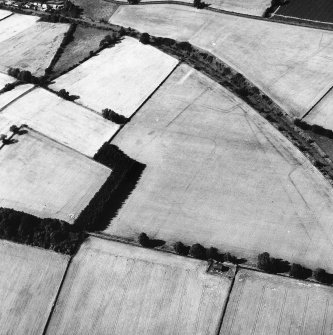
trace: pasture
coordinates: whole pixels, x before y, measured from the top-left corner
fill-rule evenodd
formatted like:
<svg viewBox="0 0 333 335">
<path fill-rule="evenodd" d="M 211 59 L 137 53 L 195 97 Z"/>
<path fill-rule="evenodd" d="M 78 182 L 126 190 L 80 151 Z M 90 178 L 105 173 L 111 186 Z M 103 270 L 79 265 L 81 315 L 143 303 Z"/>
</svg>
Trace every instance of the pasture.
<svg viewBox="0 0 333 335">
<path fill-rule="evenodd" d="M 14 124 L 25 124 L 62 144 L 70 147 L 88 156 L 93 157 L 100 147 L 112 137 L 119 128 L 119 125 L 113 123 L 107 120 L 93 112 L 72 102 L 67 101 L 48 91 L 41 88 L 37 88 L 32 91 L 13 103 L 3 110 L 2 114 L 13 121 Z"/>
<path fill-rule="evenodd" d="M 280 7 L 276 13 L 277 16 L 288 17 L 303 19 L 311 21 L 315 21 L 329 23 L 333 23 L 333 2 L 330 0 L 292 0 L 285 5 Z"/>
<path fill-rule="evenodd" d="M 54 72 L 56 76 L 60 75 L 64 71 L 73 66 L 77 64 L 84 59 L 89 56 L 91 51 L 96 51 L 99 47 L 100 42 L 108 32 L 95 28 L 87 27 L 83 27 L 78 25 L 75 31 L 73 36 L 74 40 L 67 45 L 63 53 L 54 68 Z"/>
<path fill-rule="evenodd" d="M 213 246 L 253 261 L 259 252 L 268 251 L 274 256 L 316 267 L 321 266 L 333 271 L 332 253 L 333 229 L 332 225 L 333 191 L 331 186 L 298 149 L 265 120 L 247 105 L 210 79 L 187 66 L 181 65 L 117 135 L 112 142 L 134 159 L 147 165 L 135 189 L 124 204 L 105 232 L 113 235 L 135 238 L 143 231 L 149 236 L 172 243 L 178 241 L 190 244 L 198 242 L 208 247 Z"/>
<path fill-rule="evenodd" d="M 151 335 L 162 334 L 182 334 L 186 335 L 201 334 L 213 335 L 217 333 L 222 312 L 231 282 L 230 278 L 220 275 L 206 274 L 207 262 L 197 260 L 128 245 L 121 243 L 90 237 L 81 247 L 71 264 L 58 300 L 46 334 L 107 334 L 128 335 L 147 334 Z"/>
<path fill-rule="evenodd" d="M 327 129 L 333 130 L 333 90 L 331 89 L 323 98 L 322 100 L 318 102 L 310 112 L 303 120 L 312 125 L 315 124 Z"/>
<path fill-rule="evenodd" d="M 3 20 L 13 14 L 12 13 L 12 12 L 5 10 L 0 9 L 0 20 Z"/>
<path fill-rule="evenodd" d="M 286 335 L 290 334 L 297 335 L 331 334 L 332 330 L 333 316 L 333 288 L 311 283 L 306 283 L 297 280 L 246 270 L 241 270 L 237 273 L 221 328 L 220 335 L 246 335 L 250 334 L 263 335 L 271 334 L 282 335 Z"/>
<path fill-rule="evenodd" d="M 7 106 L 17 99 L 28 93 L 29 91 L 33 89 L 34 85 L 30 84 L 24 84 L 22 85 L 16 86 L 15 88 L 9 91 L 0 94 L 0 112 Z"/>
<path fill-rule="evenodd" d="M 31 27 L 35 25 L 37 20 L 39 20 L 38 16 L 23 15 L 19 14 L 14 14 L 4 20 L 0 20 L 0 42 L 2 42 Z"/>
<path fill-rule="evenodd" d="M 77 217 L 104 183 L 112 171 L 100 164 L 66 147 L 55 142 L 28 128 L 27 134 L 14 136 L 14 143 L 3 146 L 0 150 L 0 181 L 1 185 L 0 192 L 0 207 L 12 208 L 18 211 L 22 211 L 43 218 L 51 217 L 73 223 Z"/>
<path fill-rule="evenodd" d="M 83 9 L 83 12 L 82 17 L 89 19 L 93 21 L 108 20 L 109 18 L 115 11 L 118 7 L 118 4 L 113 3 L 102 0 L 93 0 L 95 1 L 87 0 L 73 0 L 73 3 Z"/>
<path fill-rule="evenodd" d="M 32 247 L 1 240 L 0 243 L 0 294 L 1 304 L 0 308 L 1 318 L 1 333 L 22 335 L 31 334 L 42 334 L 50 312 L 69 260 L 69 257 L 61 254 Z"/>
<path fill-rule="evenodd" d="M 264 21 L 256 20 L 224 14 L 201 11 L 188 7 L 168 4 L 167 5 L 131 6 L 121 6 L 110 19 L 111 23 L 118 24 L 135 28 L 142 32 L 147 32 L 153 35 L 168 37 L 180 40 L 189 40 L 192 44 L 211 52 L 233 68 L 245 76 L 281 106 L 290 116 L 301 117 L 323 96 L 332 85 L 333 81 L 333 31 L 327 31 Z"/>
<path fill-rule="evenodd" d="M 70 25 L 59 23 L 38 22 L 32 25 L 10 37 L 0 43 L 0 65 L 8 67 L 17 67 L 23 70 L 28 70 L 36 76 L 43 76 L 45 70 L 49 65 L 62 41 L 65 33 L 66 33 Z M 25 16 L 20 16 L 20 20 L 26 20 Z M 2 22 L 0 21 L 0 31 Z M 17 24 L 21 24 L 19 20 Z"/>
<path fill-rule="evenodd" d="M 81 96 L 76 101 L 84 106 L 89 107 L 100 114 L 104 108 L 109 108 L 126 117 L 130 117 L 169 74 L 177 64 L 177 60 L 148 45 L 144 45 L 133 38 L 126 37 L 123 41 L 111 48 L 105 49 L 97 56 L 91 58 L 76 68 L 60 77 L 55 80 L 55 84 L 49 86 L 56 91 L 65 88 L 71 94 Z"/>
</svg>

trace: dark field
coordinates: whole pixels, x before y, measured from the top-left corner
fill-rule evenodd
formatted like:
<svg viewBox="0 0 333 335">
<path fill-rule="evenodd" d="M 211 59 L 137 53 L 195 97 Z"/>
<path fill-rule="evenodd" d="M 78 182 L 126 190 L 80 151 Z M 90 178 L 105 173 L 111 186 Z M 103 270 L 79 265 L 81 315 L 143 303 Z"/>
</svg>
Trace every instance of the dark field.
<svg viewBox="0 0 333 335">
<path fill-rule="evenodd" d="M 290 3 L 286 5 L 280 7 L 276 13 L 276 15 L 295 17 L 297 18 L 315 21 L 329 22 L 333 24 L 333 0 L 290 0 Z"/>
</svg>

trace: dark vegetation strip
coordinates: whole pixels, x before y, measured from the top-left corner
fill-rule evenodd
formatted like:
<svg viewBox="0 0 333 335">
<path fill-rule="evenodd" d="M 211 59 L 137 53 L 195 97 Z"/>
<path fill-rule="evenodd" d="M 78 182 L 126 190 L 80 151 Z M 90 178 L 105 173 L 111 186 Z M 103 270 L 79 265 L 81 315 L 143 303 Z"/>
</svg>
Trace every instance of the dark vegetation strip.
<svg viewBox="0 0 333 335">
<path fill-rule="evenodd" d="M 17 80 L 14 82 L 5 84 L 3 88 L 1 89 L 0 90 L 0 94 L 3 94 L 4 93 L 12 90 L 18 86 L 22 84 L 23 84 L 23 82 L 19 80 Z"/>
<path fill-rule="evenodd" d="M 93 231 L 105 229 L 109 224 L 111 219 L 117 212 L 119 208 L 129 195 L 146 166 L 130 158 L 115 145 L 109 143 L 105 143 L 94 156 L 94 160 L 110 168 L 112 171 L 105 183 L 92 199 L 86 208 L 84 209 L 76 220 L 74 225 L 81 230 Z"/>
</svg>

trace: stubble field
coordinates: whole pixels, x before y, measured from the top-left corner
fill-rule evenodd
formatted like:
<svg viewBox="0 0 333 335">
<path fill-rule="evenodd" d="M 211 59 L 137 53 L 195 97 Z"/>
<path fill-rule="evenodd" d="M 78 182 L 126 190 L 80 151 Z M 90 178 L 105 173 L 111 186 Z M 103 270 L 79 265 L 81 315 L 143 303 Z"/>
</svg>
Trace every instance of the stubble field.
<svg viewBox="0 0 333 335">
<path fill-rule="evenodd" d="M 12 208 L 18 211 L 22 211 L 43 218 L 51 217 L 73 223 L 82 210 L 87 206 L 91 199 L 100 188 L 112 171 L 100 164 L 72 150 L 49 139 L 30 129 L 25 134 L 13 138 L 18 142 L 3 146 L 0 150 L 0 180 L 1 184 L 0 193 L 0 207 Z"/>
<path fill-rule="evenodd" d="M 0 64 L 7 67 L 17 67 L 24 70 L 28 70 L 35 75 L 40 76 L 44 75 L 44 71 L 50 64 L 63 39 L 64 35 L 70 26 L 68 24 L 58 23 L 38 22 L 8 38 L 0 42 Z M 26 20 L 25 16 L 20 18 L 23 22 Z M 1 25 L 2 21 L 0 21 L 0 32 L 1 30 Z M 20 24 L 20 19 L 17 24 Z"/>
<path fill-rule="evenodd" d="M 31 334 L 42 334 L 54 301 L 69 260 L 68 256 L 63 255 L 53 252 L 5 241 L 0 241 L 0 295 L 1 303 L 0 307 L 1 319 L 1 333 L 22 335 Z"/>
<path fill-rule="evenodd" d="M 81 246 L 70 267 L 48 328 L 47 334 L 107 334 L 128 335 L 147 334 L 152 335 L 161 334 L 182 334 L 186 335 L 201 334 L 214 335 L 218 332 L 219 322 L 231 283 L 231 279 L 206 273 L 207 263 L 174 255 L 96 238 L 90 238 Z"/>
<path fill-rule="evenodd" d="M 333 32 L 251 19 L 202 11 L 183 6 L 169 5 L 129 6 L 121 6 L 111 17 L 110 22 L 135 28 L 142 32 L 146 31 L 154 35 L 168 37 L 180 40 L 188 40 L 193 44 L 211 52 L 250 80 L 280 105 L 292 116 L 301 117 L 326 93 L 333 83 Z"/>
<path fill-rule="evenodd" d="M 206 246 L 214 246 L 250 260 L 256 260 L 257 254 L 266 250 L 276 257 L 307 264 L 314 267 L 320 266 L 333 270 L 333 263 L 331 259 L 333 234 L 332 224 L 333 196 L 332 187 L 301 153 L 284 137 L 253 110 L 213 81 L 185 65 L 181 65 L 111 142 L 129 155 L 147 166 L 136 187 L 107 229 L 107 233 L 135 239 L 142 231 L 152 237 L 165 240 L 168 244 L 179 240 L 189 244 L 198 242 Z"/>
<path fill-rule="evenodd" d="M 2 111 L 2 114 L 13 121 L 13 124 L 25 124 L 51 138 L 84 154 L 92 157 L 105 142 L 109 141 L 118 130 L 120 126 L 105 119 L 101 116 L 74 103 L 65 100 L 48 91 L 41 88 L 37 88 L 10 105 Z"/>
<path fill-rule="evenodd" d="M 109 108 L 126 117 L 130 117 L 158 86 L 173 69 L 178 64 L 177 60 L 148 45 L 144 45 L 132 38 L 127 37 L 120 43 L 115 45 L 114 47 L 103 50 L 99 55 L 91 58 L 76 68 L 55 80 L 55 84 L 49 86 L 57 91 L 64 88 L 72 94 L 80 96 L 77 102 L 99 113 L 105 108 Z"/>
<path fill-rule="evenodd" d="M 5 19 L 0 21 L 0 42 L 2 42 L 31 27 L 35 25 L 37 20 L 39 20 L 38 16 L 23 15 L 19 14 L 15 14 Z"/>
<path fill-rule="evenodd" d="M 251 334 L 262 335 L 272 334 L 281 335 L 285 335 L 289 334 L 298 335 L 331 334 L 333 321 L 333 292 L 332 288 L 281 277 L 245 270 L 240 270 L 236 276 L 233 288 L 223 321 L 220 335 L 247 335 Z"/>
</svg>

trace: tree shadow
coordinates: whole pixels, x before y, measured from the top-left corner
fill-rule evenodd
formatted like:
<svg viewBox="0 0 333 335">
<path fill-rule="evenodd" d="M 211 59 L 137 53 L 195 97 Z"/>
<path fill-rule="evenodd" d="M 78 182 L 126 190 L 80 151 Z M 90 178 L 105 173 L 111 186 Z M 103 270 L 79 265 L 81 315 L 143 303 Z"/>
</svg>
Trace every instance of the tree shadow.
<svg viewBox="0 0 333 335">
<path fill-rule="evenodd" d="M 16 139 L 6 139 L 2 141 L 3 145 L 9 145 L 13 144 L 18 143 L 18 140 Z"/>
<path fill-rule="evenodd" d="M 147 243 L 146 247 L 151 248 L 159 247 L 165 245 L 166 242 L 164 240 L 158 239 L 149 239 L 149 241 Z"/>
<path fill-rule="evenodd" d="M 146 165 L 135 161 L 133 165 L 126 175 L 122 180 L 116 190 L 112 194 L 111 198 L 105 206 L 103 213 L 98 221 L 98 224 L 95 225 L 93 231 L 103 231 L 109 226 L 111 221 L 115 218 L 123 205 L 135 188 L 138 182 L 142 175 Z"/>
<path fill-rule="evenodd" d="M 25 129 L 21 129 L 17 131 L 16 134 L 19 135 L 23 135 L 28 133 L 29 132 Z"/>
</svg>

